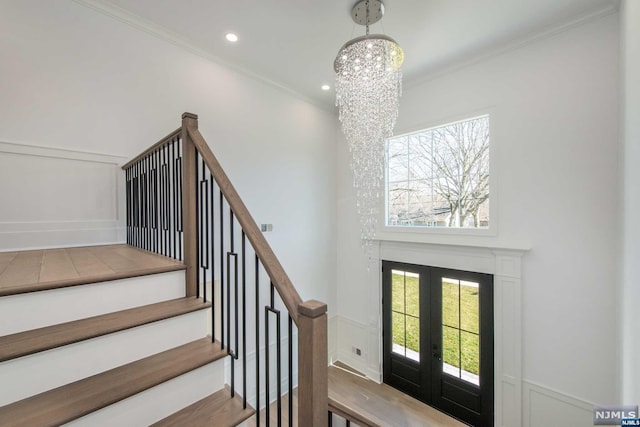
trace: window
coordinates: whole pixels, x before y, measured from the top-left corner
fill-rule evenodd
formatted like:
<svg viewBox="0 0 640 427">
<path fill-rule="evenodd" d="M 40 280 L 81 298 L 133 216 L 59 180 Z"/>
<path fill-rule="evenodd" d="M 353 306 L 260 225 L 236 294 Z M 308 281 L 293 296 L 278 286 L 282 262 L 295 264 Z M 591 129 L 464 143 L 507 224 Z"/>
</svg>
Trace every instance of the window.
<svg viewBox="0 0 640 427">
<path fill-rule="evenodd" d="M 489 144 L 490 140 L 489 125 L 489 116 L 485 115 L 400 136 L 389 138 L 387 146 L 387 187 L 386 226 L 445 228 L 489 228 Z"/>
</svg>

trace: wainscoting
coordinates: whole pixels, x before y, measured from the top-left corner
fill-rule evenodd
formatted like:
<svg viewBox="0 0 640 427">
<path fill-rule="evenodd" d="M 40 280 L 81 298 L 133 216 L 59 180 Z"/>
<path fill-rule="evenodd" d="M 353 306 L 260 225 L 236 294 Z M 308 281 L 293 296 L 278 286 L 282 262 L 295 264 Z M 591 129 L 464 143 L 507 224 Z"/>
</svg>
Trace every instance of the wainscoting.
<svg viewBox="0 0 640 427">
<path fill-rule="evenodd" d="M 526 380 L 523 380 L 523 427 L 581 426 L 589 426 L 593 425 L 594 409 L 594 404 L 550 389 Z"/>
<path fill-rule="evenodd" d="M 0 251 L 5 251 L 38 248 L 63 247 L 124 242 L 124 192 L 123 175 L 120 171 L 120 166 L 126 159 L 122 157 L 4 142 L 0 142 L 0 223 Z"/>
</svg>

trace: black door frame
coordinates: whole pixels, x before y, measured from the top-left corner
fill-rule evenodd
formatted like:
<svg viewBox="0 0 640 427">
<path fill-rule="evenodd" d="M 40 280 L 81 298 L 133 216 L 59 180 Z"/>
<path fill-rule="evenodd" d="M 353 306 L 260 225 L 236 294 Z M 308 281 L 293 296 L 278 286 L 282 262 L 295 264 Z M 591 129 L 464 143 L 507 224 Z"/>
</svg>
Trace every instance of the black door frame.
<svg viewBox="0 0 640 427">
<path fill-rule="evenodd" d="M 383 328 L 383 381 L 404 392 L 455 417 L 459 418 L 475 426 L 492 426 L 494 421 L 494 338 L 493 285 L 493 275 L 487 274 L 383 260 L 382 264 Z M 442 276 L 479 283 L 480 347 L 480 362 L 482 377 L 490 380 L 481 380 L 479 388 L 465 381 L 443 373 L 442 366 L 442 289 L 440 285 Z M 418 273 L 420 278 L 420 363 L 392 353 L 391 313 L 391 269 Z M 455 396 L 472 407 L 476 404 L 481 408 L 479 413 L 452 400 L 450 396 Z M 408 377 L 415 375 L 408 388 L 406 378 L 392 373 L 392 362 L 395 370 Z"/>
</svg>

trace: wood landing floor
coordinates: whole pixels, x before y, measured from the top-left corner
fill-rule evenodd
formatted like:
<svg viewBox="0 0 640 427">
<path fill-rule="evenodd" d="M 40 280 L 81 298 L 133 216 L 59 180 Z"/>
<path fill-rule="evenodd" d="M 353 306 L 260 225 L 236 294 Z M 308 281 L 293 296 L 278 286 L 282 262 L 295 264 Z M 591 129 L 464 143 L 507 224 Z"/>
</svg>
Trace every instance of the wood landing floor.
<svg viewBox="0 0 640 427">
<path fill-rule="evenodd" d="M 84 247 L 52 249 L 12 252 L 0 252 L 0 296 L 4 296 L 23 293 L 104 281 L 184 269 L 182 262 L 123 244 Z"/>
<path fill-rule="evenodd" d="M 356 374 L 346 366 L 337 361 L 336 366 L 329 366 L 329 397 L 360 414 L 374 425 L 385 427 L 467 427 L 467 425 L 385 384 L 379 384 Z M 288 394 L 282 397 L 282 425 L 288 425 Z M 277 402 L 270 404 L 270 413 L 271 425 L 277 425 Z M 297 390 L 294 390 L 294 402 L 293 406 L 294 426 L 297 426 Z M 335 427 L 345 426 L 344 420 L 340 420 L 336 414 L 332 424 Z M 248 427 L 258 427 L 254 416 L 245 422 Z M 260 426 L 265 426 L 266 412 L 264 408 L 260 414 L 261 419 Z M 357 422 L 352 422 L 350 426 L 358 426 Z"/>
</svg>

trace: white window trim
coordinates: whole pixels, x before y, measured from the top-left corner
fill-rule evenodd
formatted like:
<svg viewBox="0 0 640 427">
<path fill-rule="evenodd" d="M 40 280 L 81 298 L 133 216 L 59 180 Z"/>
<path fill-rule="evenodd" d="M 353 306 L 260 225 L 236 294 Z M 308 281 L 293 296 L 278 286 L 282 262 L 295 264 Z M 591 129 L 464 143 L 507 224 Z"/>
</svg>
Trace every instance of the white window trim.
<svg viewBox="0 0 640 427">
<path fill-rule="evenodd" d="M 475 240 L 479 238 L 494 238 L 498 236 L 498 229 L 499 219 L 498 204 L 499 184 L 497 179 L 499 170 L 498 153 L 499 138 L 495 138 L 499 133 L 499 119 L 494 106 L 456 115 L 444 116 L 430 121 L 403 128 L 394 133 L 394 137 L 418 132 L 424 130 L 481 116 L 489 116 L 489 131 L 490 135 L 489 154 L 490 161 L 489 172 L 490 191 L 489 206 L 489 228 L 444 228 L 388 226 L 387 221 L 388 193 L 387 189 L 388 181 L 388 166 L 385 166 L 385 194 L 381 201 L 383 205 L 378 218 L 375 239 L 383 241 L 402 241 L 424 243 L 437 243 L 458 244 L 475 246 Z"/>
</svg>

